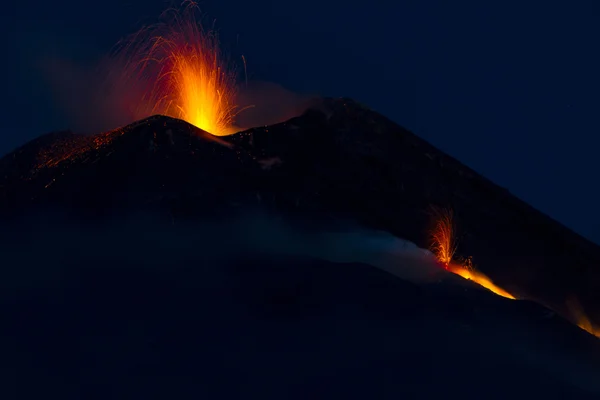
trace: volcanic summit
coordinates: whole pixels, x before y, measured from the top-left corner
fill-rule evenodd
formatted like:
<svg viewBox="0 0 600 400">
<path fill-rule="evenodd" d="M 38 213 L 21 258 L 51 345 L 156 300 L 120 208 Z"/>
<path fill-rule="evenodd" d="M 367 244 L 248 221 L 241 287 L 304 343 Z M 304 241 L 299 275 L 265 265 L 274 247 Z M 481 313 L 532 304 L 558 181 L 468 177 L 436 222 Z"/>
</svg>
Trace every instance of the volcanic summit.
<svg viewBox="0 0 600 400">
<path fill-rule="evenodd" d="M 221 314 L 232 312 L 230 304 L 217 311 L 198 305 L 199 315 L 228 332 L 242 328 L 261 349 L 272 349 L 274 337 L 261 331 L 249 320 L 305 321 L 340 302 L 363 304 L 371 310 L 372 324 L 390 324 L 389 331 L 398 333 L 400 323 L 415 324 L 417 310 L 432 310 L 444 303 L 451 315 L 463 321 L 466 331 L 449 335 L 472 337 L 473 321 L 489 321 L 486 313 L 499 312 L 505 318 L 515 312 L 539 330 L 550 329 L 554 338 L 577 343 L 588 364 L 600 366 L 598 340 L 565 321 L 586 325 L 591 333 L 600 319 L 599 248 L 380 114 L 346 98 L 320 98 L 301 115 L 279 124 L 245 130 L 229 136 L 216 137 L 181 120 L 158 115 L 106 133 L 84 136 L 69 132 L 50 133 L 26 144 L 0 159 L 0 211 L 3 225 L 20 231 L 31 228 L 30 216 L 58 215 L 65 221 L 84 221 L 92 226 L 143 213 L 154 215 L 168 226 L 192 226 L 256 210 L 296 221 L 300 225 L 316 220 L 321 230 L 334 221 L 352 221 L 366 230 L 380 232 L 410 242 L 423 249 L 430 248 L 431 207 L 451 209 L 457 223 L 457 257 L 471 258 L 481 272 L 520 301 L 512 302 L 471 286 L 453 290 L 425 289 L 360 265 L 317 264 L 299 259 L 280 261 L 286 273 L 263 259 L 248 258 L 235 268 L 237 279 L 230 295 L 244 298 L 250 310 L 234 323 Z M 82 280 L 97 290 L 115 285 L 115 307 L 120 308 L 135 285 L 146 287 L 133 290 L 172 325 L 197 332 L 190 322 L 172 321 L 180 311 L 167 312 L 169 301 L 176 301 L 176 308 L 189 301 L 212 302 L 216 290 L 204 281 L 202 294 L 184 291 L 187 299 L 180 299 L 171 287 L 179 287 L 163 271 L 137 281 L 128 264 L 121 272 L 98 266 L 99 281 Z M 208 355 L 192 348 L 194 356 L 204 356 L 218 364 L 215 369 L 238 376 L 239 371 L 225 371 L 219 357 L 234 357 L 230 346 L 238 346 L 248 353 L 250 344 L 235 340 L 216 339 L 218 329 L 212 325 L 209 336 L 224 350 Z M 578 387 L 574 393 L 526 370 L 532 390 L 583 395 L 590 390 L 586 374 L 569 382 Z M 307 325 L 302 328 L 309 339 L 294 336 L 286 346 L 316 345 L 321 338 Z M 364 354 L 357 358 L 345 354 L 339 338 L 335 341 L 341 347 L 334 351 L 336 359 L 370 360 L 376 370 L 386 371 L 388 367 Z M 329 387 L 307 372 L 318 357 L 295 366 L 299 376 L 311 376 L 313 388 Z M 391 389 L 385 393 L 403 393 L 407 380 L 400 377 L 401 386 L 371 377 L 367 386 L 380 384 Z M 86 306 L 106 317 L 72 282 L 64 296 L 83 296 Z M 286 393 L 288 377 L 275 377 L 273 393 Z M 39 304 L 29 308 L 34 317 L 58 311 Z M 179 340 L 177 334 L 156 326 L 143 328 L 161 332 L 170 340 Z M 267 395 L 268 390 L 254 382 L 247 384 L 251 392 Z M 427 370 L 413 353 L 408 369 Z M 184 282 L 192 282 L 200 272 L 191 272 L 187 263 Z M 355 342 L 374 340 L 367 328 Z M 217 394 L 215 381 L 199 392 Z M 331 387 L 344 387 L 340 373 Z M 196 252 L 186 262 L 203 263 Z M 490 370 L 485 379 L 490 383 L 498 372 Z M 390 364 L 402 353 L 388 353 Z M 167 289 L 159 289 L 162 278 L 169 281 Z M 501 361 L 498 369 L 517 368 Z M 118 283 L 103 276 L 114 272 Z M 319 323 L 334 324 L 333 316 Z M 354 315 L 350 308 L 336 311 Z M 273 356 L 272 363 L 287 363 Z M 579 312 L 573 313 L 573 298 Z M 449 386 L 450 377 L 441 379 Z M 538 322 L 549 316 L 551 322 Z"/>
</svg>

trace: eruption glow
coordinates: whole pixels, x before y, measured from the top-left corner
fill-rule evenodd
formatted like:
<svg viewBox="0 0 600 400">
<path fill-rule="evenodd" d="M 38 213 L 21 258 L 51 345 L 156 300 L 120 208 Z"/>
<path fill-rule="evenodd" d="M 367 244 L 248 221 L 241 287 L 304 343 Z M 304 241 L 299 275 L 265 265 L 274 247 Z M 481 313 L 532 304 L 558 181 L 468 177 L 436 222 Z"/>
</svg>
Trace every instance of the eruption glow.
<svg viewBox="0 0 600 400">
<path fill-rule="evenodd" d="M 431 234 L 431 249 L 434 253 L 440 262 L 447 266 L 451 262 L 456 251 L 456 247 L 453 219 L 453 214 L 452 210 L 434 210 L 436 222 L 433 230 Z"/>
<path fill-rule="evenodd" d="M 512 295 L 494 284 L 491 279 L 482 273 L 475 270 L 470 261 L 466 261 L 462 263 L 453 262 L 453 258 L 457 248 L 453 214 L 452 210 L 439 210 L 435 209 L 434 214 L 436 221 L 433 229 L 431 233 L 431 249 L 445 269 L 465 279 L 471 280 L 494 293 L 503 297 L 511 299 L 516 299 Z"/>
<path fill-rule="evenodd" d="M 468 266 L 455 263 L 451 263 L 445 268 L 449 271 L 466 279 L 471 280 L 491 291 L 496 294 L 509 299 L 516 299 L 511 294 L 494 284 L 491 279 L 484 274 L 475 270 L 471 267 L 470 269 Z"/>
<path fill-rule="evenodd" d="M 140 31 L 127 40 L 113 58 L 122 66 L 120 75 L 113 82 L 122 87 L 130 88 L 136 99 L 123 100 L 129 105 L 134 104 L 135 110 L 131 110 L 135 118 L 142 118 L 154 114 L 162 114 L 184 120 L 206 131 L 219 136 L 235 133 L 234 120 L 239 110 L 235 103 L 236 91 L 235 73 L 223 59 L 220 52 L 218 39 L 214 31 L 205 31 L 196 18 L 197 5 L 190 1 L 181 14 L 172 8 L 163 14 L 163 22 Z"/>
<path fill-rule="evenodd" d="M 577 325 L 579 327 L 595 336 L 600 338 L 600 327 L 591 322 L 580 303 L 575 296 L 572 296 L 567 299 L 567 306 L 570 312 L 571 317 Z"/>
</svg>

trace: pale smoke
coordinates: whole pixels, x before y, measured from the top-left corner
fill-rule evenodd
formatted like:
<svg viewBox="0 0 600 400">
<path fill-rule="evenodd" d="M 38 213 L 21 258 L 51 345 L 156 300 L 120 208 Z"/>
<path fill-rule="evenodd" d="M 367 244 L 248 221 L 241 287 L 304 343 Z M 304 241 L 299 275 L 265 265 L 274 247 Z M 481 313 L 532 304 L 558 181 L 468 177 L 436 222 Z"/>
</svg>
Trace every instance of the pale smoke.
<svg viewBox="0 0 600 400">
<path fill-rule="evenodd" d="M 59 105 L 63 110 L 70 124 L 70 129 L 78 133 L 96 133 L 108 131 L 152 115 L 152 109 L 143 108 L 140 101 L 148 87 L 143 80 L 125 79 L 122 75 L 123 67 L 115 60 L 104 60 L 95 65 L 85 65 L 76 63 L 60 57 L 52 57 L 45 60 L 43 64 L 43 71 L 46 78 L 51 87 Z"/>
<path fill-rule="evenodd" d="M 321 228 L 309 230 L 299 229 L 295 224 L 275 216 L 251 212 L 237 217 L 204 221 L 200 224 L 189 224 L 182 222 L 174 224 L 157 221 L 153 216 L 135 217 L 125 221 L 108 223 L 93 227 L 70 221 L 62 216 L 36 216 L 20 223 L 18 228 L 0 229 L 0 252 L 7 268 L 0 268 L 0 288 L 14 288 L 40 281 L 50 282 L 61 276 L 64 265 L 86 265 L 106 261 L 107 267 L 138 265 L 150 268 L 158 266 L 166 268 L 196 259 L 219 260 L 239 254 L 254 253 L 315 258 L 337 263 L 365 263 L 384 270 L 403 279 L 418 283 L 435 282 L 448 273 L 437 265 L 433 254 L 411 243 L 384 232 L 369 230 L 354 224 L 349 229 Z"/>
<path fill-rule="evenodd" d="M 420 248 L 412 242 L 396 237 L 389 233 L 365 228 L 355 224 L 342 230 L 335 227 L 308 232 L 296 230 L 291 224 L 263 216 L 257 217 L 243 218 L 243 226 L 248 229 L 246 239 L 254 248 L 273 253 L 316 258 L 338 263 L 362 263 L 371 265 L 406 280 L 416 283 L 429 283 L 438 281 L 450 273 L 439 266 L 434 255 L 428 250 Z"/>
<path fill-rule="evenodd" d="M 240 112 L 237 117 L 237 126 L 243 129 L 274 124 L 285 121 L 301 114 L 314 103 L 316 96 L 312 96 L 307 94 L 297 94 L 275 83 L 263 81 L 249 81 L 241 84 L 238 91 L 237 102 L 240 108 Z"/>
</svg>

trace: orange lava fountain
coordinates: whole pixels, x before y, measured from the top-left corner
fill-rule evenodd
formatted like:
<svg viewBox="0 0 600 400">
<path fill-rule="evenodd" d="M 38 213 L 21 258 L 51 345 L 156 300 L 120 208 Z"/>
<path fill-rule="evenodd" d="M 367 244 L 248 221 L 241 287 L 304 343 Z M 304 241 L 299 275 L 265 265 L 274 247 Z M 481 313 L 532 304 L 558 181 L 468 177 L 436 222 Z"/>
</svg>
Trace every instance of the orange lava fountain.
<svg viewBox="0 0 600 400">
<path fill-rule="evenodd" d="M 218 37 L 214 31 L 204 31 L 196 16 L 197 8 L 195 3 L 189 1 L 182 14 L 171 8 L 163 14 L 163 22 L 140 31 L 127 40 L 117 53 L 116 58 L 123 66 L 121 75 L 117 80 L 118 84 L 138 92 L 137 98 L 126 100 L 136 108 L 132 111 L 136 118 L 142 118 L 154 114 L 161 114 L 184 120 L 214 135 L 221 136 L 234 133 L 234 120 L 239 110 L 235 103 L 236 91 L 235 73 L 220 55 Z"/>
<path fill-rule="evenodd" d="M 455 237 L 453 218 L 453 214 L 452 210 L 438 210 L 434 210 L 436 221 L 431 236 L 431 249 L 441 263 L 445 265 L 449 265 L 453 258 L 457 247 Z"/>
<path fill-rule="evenodd" d="M 436 210 L 433 211 L 436 219 L 431 235 L 431 249 L 445 269 L 464 278 L 472 281 L 500 296 L 511 299 L 516 299 L 511 294 L 494 284 L 491 279 L 484 274 L 475 270 L 469 260 L 462 263 L 455 262 L 453 259 L 457 246 L 454 224 L 454 218 L 452 210 Z"/>
</svg>

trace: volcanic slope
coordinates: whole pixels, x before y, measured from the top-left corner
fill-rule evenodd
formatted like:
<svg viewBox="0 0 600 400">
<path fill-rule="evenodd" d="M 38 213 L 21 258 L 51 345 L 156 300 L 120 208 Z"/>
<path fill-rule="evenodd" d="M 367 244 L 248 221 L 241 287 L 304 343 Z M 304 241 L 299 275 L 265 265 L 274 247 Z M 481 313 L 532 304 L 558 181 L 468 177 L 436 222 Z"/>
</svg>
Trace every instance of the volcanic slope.
<svg viewBox="0 0 600 400">
<path fill-rule="evenodd" d="M 200 210 L 198 206 L 227 204 L 227 200 L 250 194 L 253 176 L 259 168 L 243 160 L 249 156 L 233 149 L 231 144 L 180 120 L 162 116 L 155 116 L 107 133 L 91 136 L 78 135 L 68 132 L 53 133 L 34 140 L 3 158 L 0 163 L 3 178 L 1 199 L 4 214 L 12 216 L 39 210 L 66 210 L 73 215 L 90 217 L 115 216 L 121 213 L 153 207 L 171 210 L 170 200 L 182 205 L 187 198 L 194 198 L 194 209 Z"/>
<path fill-rule="evenodd" d="M 153 117 L 114 131 L 90 137 L 59 133 L 44 136 L 27 144 L 0 160 L 0 205 L 6 222 L 17 215 L 53 210 L 82 217 L 107 217 L 143 210 L 159 210 L 175 223 L 221 212 L 227 213 L 249 207 L 261 207 L 298 216 L 326 219 L 334 216 L 355 220 L 366 226 L 386 231 L 426 248 L 429 244 L 430 206 L 440 206 L 454 209 L 460 235 L 458 256 L 471 256 L 478 267 L 501 287 L 520 298 L 533 299 L 571 318 L 568 302 L 574 295 L 593 321 L 600 322 L 600 272 L 600 250 L 594 245 L 388 119 L 349 99 L 322 99 L 302 115 L 280 124 L 250 129 L 227 137 L 216 138 L 182 121 L 160 116 Z"/>
<path fill-rule="evenodd" d="M 460 290 L 442 285 L 424 286 L 412 284 L 371 266 L 357 263 L 336 263 L 302 257 L 239 254 L 227 260 L 207 260 L 207 251 L 230 250 L 227 244 L 204 239 L 189 247 L 183 258 L 179 246 L 163 237 L 151 251 L 124 254 L 114 251 L 113 241 L 126 241 L 131 252 L 135 242 L 149 247 L 138 231 L 115 232 L 103 241 L 102 251 L 83 252 L 83 257 L 56 258 L 40 255 L 44 269 L 61 267 L 61 279 L 34 284 L 12 293 L 0 291 L 2 370 L 0 392 L 3 398 L 36 399 L 47 393 L 63 399 L 100 398 L 259 398 L 264 399 L 349 398 L 433 398 L 450 394 L 465 399 L 595 399 L 600 391 L 597 378 L 600 368 L 600 341 L 560 318 L 545 318 L 536 305 L 505 299 L 483 290 Z"/>
</svg>

